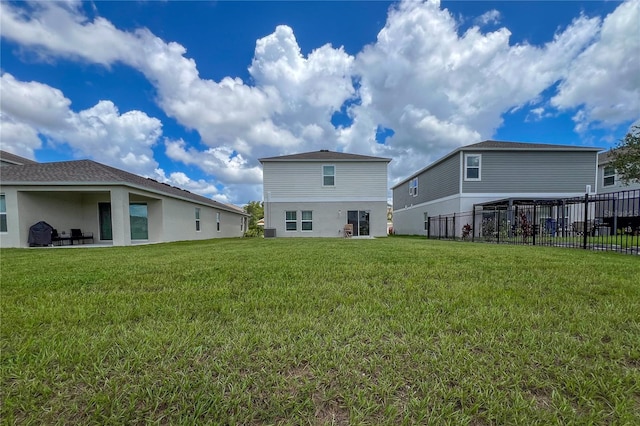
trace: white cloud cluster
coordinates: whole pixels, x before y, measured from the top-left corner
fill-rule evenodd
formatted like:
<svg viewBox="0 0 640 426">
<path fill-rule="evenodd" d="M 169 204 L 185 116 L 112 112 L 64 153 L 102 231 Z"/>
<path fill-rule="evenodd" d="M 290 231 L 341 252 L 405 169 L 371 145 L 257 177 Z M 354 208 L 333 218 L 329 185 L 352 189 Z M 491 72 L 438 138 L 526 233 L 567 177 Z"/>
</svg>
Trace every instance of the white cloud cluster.
<svg viewBox="0 0 640 426">
<path fill-rule="evenodd" d="M 640 86 L 638 56 L 640 38 L 630 36 L 637 31 L 639 1 L 626 1 L 604 19 L 579 16 L 544 45 L 510 44 L 511 33 L 506 27 L 483 33 L 481 26 L 499 23 L 500 13 L 494 9 L 476 18 L 476 25 L 459 35 L 459 22 L 435 0 L 405 1 L 392 7 L 377 40 L 353 57 L 340 48 L 324 45 L 303 56 L 292 29 L 284 24 L 257 41 L 250 69 L 252 86 L 231 75 L 217 82 L 200 76 L 195 60 L 188 57 L 184 45 L 164 41 L 145 28 L 127 33 L 103 18 L 87 19 L 78 3 L 41 2 L 24 6 L 0 2 L 1 35 L 44 56 L 60 56 L 105 65 L 122 63 L 141 71 L 155 87 L 159 106 L 186 128 L 198 131 L 203 147 L 190 146 L 183 140 L 166 139 L 164 145 L 168 158 L 199 168 L 220 180 L 225 189 L 190 179 L 185 174 L 159 175 L 197 191 L 237 202 L 226 190 L 239 187 L 259 195 L 254 186 L 262 180 L 258 157 L 326 148 L 393 157 L 390 174 L 395 181 L 458 146 L 492 137 L 509 111 L 530 106 L 533 118 L 542 119 L 557 109 L 575 111 L 576 128 L 581 131 L 593 124 L 618 125 L 638 118 Z M 22 152 L 37 149 L 36 132 L 72 145 L 77 152 L 93 156 L 99 143 L 113 146 L 106 154 L 131 170 L 149 171 L 157 167 L 151 151 L 160 135 L 161 123 L 137 110 L 120 114 L 112 103 L 105 101 L 77 114 L 70 110 L 70 101 L 55 89 L 35 82 L 15 84 L 15 79 L 5 74 L 11 90 L 28 90 L 34 97 L 28 104 L 10 105 L 2 98 L 3 134 L 10 134 Z M 352 123 L 335 129 L 330 118 L 346 105 Z M 380 125 L 396 132 L 383 145 L 376 142 L 376 132 Z M 541 94 L 559 82 L 558 91 L 549 103 L 541 99 Z"/>
<path fill-rule="evenodd" d="M 551 104 L 561 109 L 579 109 L 574 117 L 577 131 L 584 132 L 592 125 L 615 125 L 622 122 L 640 119 L 640 1 L 630 1 L 620 5 L 615 12 L 605 18 L 597 36 L 597 41 L 589 46 L 570 64 L 567 76 L 560 84 L 558 94 L 551 99 Z"/>
<path fill-rule="evenodd" d="M 158 165 L 153 156 L 152 148 L 162 132 L 162 124 L 158 119 L 150 117 L 139 111 L 131 111 L 121 114 L 111 101 L 101 101 L 93 107 L 76 113 L 70 109 L 71 102 L 60 90 L 38 82 L 20 82 L 10 74 L 4 73 L 0 78 L 0 97 L 2 101 L 2 113 L 0 117 L 3 148 L 29 158 L 34 158 L 34 151 L 42 146 L 39 134 L 54 143 L 67 143 L 79 157 L 89 157 L 107 164 L 147 176 L 151 175 Z"/>
</svg>

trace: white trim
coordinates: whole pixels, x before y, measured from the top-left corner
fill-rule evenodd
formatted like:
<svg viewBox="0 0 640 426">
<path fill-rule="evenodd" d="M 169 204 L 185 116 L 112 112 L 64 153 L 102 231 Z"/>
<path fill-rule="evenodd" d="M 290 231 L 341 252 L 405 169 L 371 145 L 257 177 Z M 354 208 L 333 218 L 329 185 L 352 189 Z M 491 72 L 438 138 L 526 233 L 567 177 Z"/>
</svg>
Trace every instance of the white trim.
<svg viewBox="0 0 640 426">
<path fill-rule="evenodd" d="M 497 200 L 513 198 L 528 199 L 554 199 L 571 198 L 584 196 L 584 192 L 575 192 L 571 193 L 470 193 L 456 194 L 417 204 L 410 205 L 403 208 L 393 210 L 393 212 L 398 212 L 407 211 L 428 206 L 439 203 L 456 199 L 477 198 L 488 198 Z"/>
<path fill-rule="evenodd" d="M 303 232 L 308 233 L 313 232 L 313 210 L 301 210 L 300 213 L 300 231 Z M 304 220 L 304 216 L 303 213 L 306 212 L 310 212 L 311 214 L 311 220 Z M 303 224 L 306 223 L 311 223 L 312 228 L 311 230 L 307 230 L 303 229 Z"/>
<path fill-rule="evenodd" d="M 317 202 L 383 202 L 387 203 L 388 200 L 387 197 L 349 196 L 343 197 L 276 197 L 272 197 L 269 202 L 272 203 L 294 203 Z"/>
<path fill-rule="evenodd" d="M 322 179 L 321 184 L 322 182 L 322 187 L 327 188 L 332 188 L 336 187 L 336 168 L 335 164 L 322 164 L 321 167 L 322 175 Z M 325 185 L 324 181 L 326 177 L 330 177 L 328 176 L 333 176 L 333 185 Z M 325 167 L 333 167 L 333 175 L 325 175 L 324 170 Z"/>
<path fill-rule="evenodd" d="M 611 187 L 615 186 L 617 181 L 618 181 L 618 178 L 616 170 L 612 165 L 608 164 L 604 165 L 603 169 L 602 178 L 602 188 Z M 613 177 L 613 183 L 612 183 L 608 185 L 604 184 L 607 177 Z M 606 169 L 609 168 L 613 168 L 613 174 L 606 175 Z"/>
<path fill-rule="evenodd" d="M 459 193 L 463 193 L 463 181 L 464 181 L 462 177 L 464 176 L 464 154 L 461 150 L 459 153 L 459 177 Z"/>
<path fill-rule="evenodd" d="M 482 158 L 482 154 L 470 153 L 466 153 L 468 154 L 464 154 L 464 158 L 463 181 L 481 181 Z M 468 160 L 466 160 L 470 157 L 478 157 L 478 167 L 477 165 L 478 173 L 478 178 L 467 178 L 467 170 L 469 167 L 476 168 L 476 166 L 468 166 Z"/>
<path fill-rule="evenodd" d="M 284 228 L 285 232 L 296 232 L 298 231 L 298 227 L 297 210 L 285 210 L 285 226 Z M 295 215 L 295 219 L 291 220 L 287 220 L 287 213 L 292 211 Z M 296 229 L 292 230 L 287 229 L 287 223 L 293 223 L 296 225 Z"/>
</svg>

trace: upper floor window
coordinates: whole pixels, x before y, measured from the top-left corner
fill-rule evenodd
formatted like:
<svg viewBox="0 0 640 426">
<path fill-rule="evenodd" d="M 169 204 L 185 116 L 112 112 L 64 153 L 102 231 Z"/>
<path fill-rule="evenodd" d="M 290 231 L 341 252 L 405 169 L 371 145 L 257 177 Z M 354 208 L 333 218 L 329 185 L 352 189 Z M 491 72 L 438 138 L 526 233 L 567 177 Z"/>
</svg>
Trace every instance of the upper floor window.
<svg viewBox="0 0 640 426">
<path fill-rule="evenodd" d="M 335 166 L 333 165 L 324 165 L 322 166 L 323 174 L 323 186 L 335 186 Z"/>
<path fill-rule="evenodd" d="M 0 232 L 7 232 L 8 229 L 7 226 L 6 201 L 5 196 L 4 194 L 0 194 Z"/>
<path fill-rule="evenodd" d="M 464 167 L 465 171 L 464 178 L 465 181 L 477 181 L 481 180 L 481 155 L 475 154 L 466 154 L 464 158 Z"/>
<path fill-rule="evenodd" d="M 200 231 L 200 208 L 195 208 L 195 221 L 196 231 Z"/>
<path fill-rule="evenodd" d="M 409 183 L 409 194 L 415 197 L 416 196 L 418 195 L 418 177 L 411 179 Z"/>
<path fill-rule="evenodd" d="M 609 165 L 604 167 L 603 180 L 603 186 L 611 186 L 615 184 L 615 169 L 613 166 Z"/>
</svg>

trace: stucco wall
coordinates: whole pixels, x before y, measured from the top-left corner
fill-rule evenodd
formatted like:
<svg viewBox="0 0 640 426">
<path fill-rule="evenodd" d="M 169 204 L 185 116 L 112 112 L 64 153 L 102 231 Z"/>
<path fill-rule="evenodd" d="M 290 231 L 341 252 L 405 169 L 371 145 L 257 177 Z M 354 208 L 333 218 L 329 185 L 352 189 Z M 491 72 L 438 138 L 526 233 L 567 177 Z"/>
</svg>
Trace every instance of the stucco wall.
<svg viewBox="0 0 640 426">
<path fill-rule="evenodd" d="M 276 237 L 341 237 L 344 226 L 347 222 L 347 210 L 370 211 L 370 236 L 378 237 L 387 236 L 387 221 L 386 217 L 387 203 L 383 202 L 322 202 L 273 203 L 265 203 L 266 228 L 276 228 Z M 301 213 L 304 209 L 312 211 L 313 223 L 313 231 L 301 231 Z M 297 231 L 286 231 L 285 224 L 285 211 L 297 211 Z"/>
</svg>

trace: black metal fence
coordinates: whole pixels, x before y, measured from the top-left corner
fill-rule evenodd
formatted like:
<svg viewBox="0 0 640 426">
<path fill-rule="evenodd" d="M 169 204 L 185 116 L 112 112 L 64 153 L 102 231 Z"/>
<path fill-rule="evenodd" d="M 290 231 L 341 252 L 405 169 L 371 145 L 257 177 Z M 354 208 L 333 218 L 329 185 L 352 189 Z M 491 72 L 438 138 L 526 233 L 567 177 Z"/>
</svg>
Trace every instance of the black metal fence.
<svg viewBox="0 0 640 426">
<path fill-rule="evenodd" d="M 613 193 L 592 195 L 586 194 L 582 197 L 559 199 L 509 199 L 475 205 L 472 211 L 455 214 L 428 217 L 426 226 L 428 238 L 444 239 L 455 239 L 510 244 L 523 244 L 581 248 L 585 249 L 614 251 L 631 254 L 640 254 L 640 189 Z"/>
</svg>

